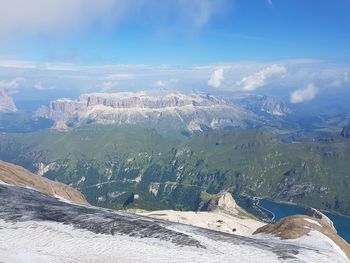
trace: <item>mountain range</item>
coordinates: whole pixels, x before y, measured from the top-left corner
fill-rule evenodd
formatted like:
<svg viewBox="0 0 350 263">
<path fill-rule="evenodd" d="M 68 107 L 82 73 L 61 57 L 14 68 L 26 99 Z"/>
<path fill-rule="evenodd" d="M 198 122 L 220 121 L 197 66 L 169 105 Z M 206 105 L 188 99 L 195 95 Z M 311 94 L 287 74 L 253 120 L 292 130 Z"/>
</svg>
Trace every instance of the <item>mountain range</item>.
<svg viewBox="0 0 350 263">
<path fill-rule="evenodd" d="M 275 116 L 285 116 L 292 113 L 292 110 L 285 105 L 269 97 L 260 97 L 254 96 L 234 101 L 204 94 L 197 94 L 187 95 L 180 93 L 171 93 L 160 95 L 152 95 L 141 92 L 138 93 L 112 93 L 114 94 L 100 93 L 82 94 L 77 100 L 65 99 L 60 99 L 49 102 L 48 106 L 44 106 L 38 109 L 36 116 L 54 120 L 56 128 L 63 129 L 70 127 L 75 127 L 84 124 L 98 123 L 99 124 L 134 124 L 145 125 L 151 127 L 161 127 L 169 129 L 183 130 L 189 132 L 203 131 L 208 129 L 239 128 L 255 127 L 263 125 L 266 121 L 259 115 L 262 111 L 272 118 Z"/>
</svg>

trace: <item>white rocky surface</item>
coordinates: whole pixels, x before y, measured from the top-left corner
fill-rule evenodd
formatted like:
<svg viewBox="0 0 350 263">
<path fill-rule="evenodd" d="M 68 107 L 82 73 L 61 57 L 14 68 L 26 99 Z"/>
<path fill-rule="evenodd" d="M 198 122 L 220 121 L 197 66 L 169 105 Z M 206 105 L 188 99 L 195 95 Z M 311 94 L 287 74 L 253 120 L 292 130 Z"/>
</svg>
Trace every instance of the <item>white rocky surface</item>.
<svg viewBox="0 0 350 263">
<path fill-rule="evenodd" d="M 138 212 L 139 214 L 155 218 L 167 220 L 173 222 L 195 226 L 212 230 L 244 236 L 249 236 L 253 234 L 258 228 L 266 224 L 253 218 L 249 218 L 241 216 L 235 216 L 231 214 L 226 213 L 222 211 L 208 212 L 179 211 L 169 210 L 159 210 L 161 211 L 143 212 Z"/>
</svg>

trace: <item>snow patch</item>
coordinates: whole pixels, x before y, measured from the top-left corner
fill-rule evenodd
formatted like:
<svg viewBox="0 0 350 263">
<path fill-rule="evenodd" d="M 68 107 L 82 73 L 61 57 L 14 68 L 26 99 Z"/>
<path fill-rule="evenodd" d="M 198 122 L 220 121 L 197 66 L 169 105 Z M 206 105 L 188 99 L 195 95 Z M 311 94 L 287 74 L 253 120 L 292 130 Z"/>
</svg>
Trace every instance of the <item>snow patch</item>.
<svg viewBox="0 0 350 263">
<path fill-rule="evenodd" d="M 312 219 L 306 218 L 304 218 L 305 221 L 315 224 L 321 227 L 323 226 L 318 222 Z"/>
</svg>

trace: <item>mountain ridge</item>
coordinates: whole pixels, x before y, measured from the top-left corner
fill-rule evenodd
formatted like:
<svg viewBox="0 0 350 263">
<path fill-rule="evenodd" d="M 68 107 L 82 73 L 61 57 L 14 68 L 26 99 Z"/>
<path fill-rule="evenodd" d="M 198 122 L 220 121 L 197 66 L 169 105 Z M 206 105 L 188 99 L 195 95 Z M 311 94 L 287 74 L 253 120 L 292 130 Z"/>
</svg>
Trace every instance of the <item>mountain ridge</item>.
<svg viewBox="0 0 350 263">
<path fill-rule="evenodd" d="M 48 118 L 55 121 L 55 128 L 64 129 L 88 123 L 111 124 L 138 124 L 149 125 L 153 127 L 168 126 L 173 129 L 182 129 L 190 132 L 201 131 L 206 129 L 233 128 L 244 128 L 262 125 L 264 121 L 248 107 L 243 107 L 238 103 L 229 103 L 224 99 L 206 94 L 191 94 L 189 95 L 177 92 L 160 95 L 153 95 L 143 92 L 122 92 L 118 93 L 90 93 L 80 95 L 77 100 L 65 99 L 60 99 L 49 102 L 48 106 L 42 106 L 36 112 L 36 116 Z M 268 115 L 273 116 L 277 115 L 282 116 L 292 113 L 287 107 L 283 107 L 272 99 L 265 97 L 259 99 L 261 106 Z"/>
</svg>

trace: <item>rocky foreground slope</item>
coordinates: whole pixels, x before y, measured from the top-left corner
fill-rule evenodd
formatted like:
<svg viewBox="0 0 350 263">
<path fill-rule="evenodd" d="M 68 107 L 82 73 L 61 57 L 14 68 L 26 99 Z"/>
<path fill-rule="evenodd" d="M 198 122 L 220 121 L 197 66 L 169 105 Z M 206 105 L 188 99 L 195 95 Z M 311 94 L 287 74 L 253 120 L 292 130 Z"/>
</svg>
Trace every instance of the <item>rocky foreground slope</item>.
<svg viewBox="0 0 350 263">
<path fill-rule="evenodd" d="M 0 184 L 0 261 L 5 262 L 59 262 L 207 262 L 350 262 L 343 251 L 330 239 L 320 232 L 312 231 L 305 237 L 285 241 L 267 234 L 261 234 L 254 236 L 242 236 L 214 231 L 122 212 L 117 212 L 105 209 L 83 206 L 67 203 L 32 189 Z"/>
<path fill-rule="evenodd" d="M 20 178 L 22 170 L 15 166 L 1 164 L 7 168 L 0 173 L 8 183 L 0 182 L 0 261 L 13 263 L 24 262 L 190 262 L 328 262 L 350 262 L 348 258 L 349 245 L 344 241 L 333 238 L 339 238 L 325 220 L 308 217 L 292 218 L 275 225 L 263 226 L 256 231 L 256 236 L 249 233 L 225 233 L 187 225 L 120 211 L 116 211 L 84 205 L 78 205 L 36 190 L 30 187 Z M 244 225 L 248 215 L 242 213 L 230 194 L 225 193 L 211 203 L 212 207 L 215 201 L 216 205 L 215 214 L 219 210 L 227 216 L 239 217 L 243 220 L 235 222 Z M 289 232 L 299 231 L 298 236 L 290 236 Z M 8 184 L 12 176 L 12 183 L 23 185 L 17 186 Z M 285 232 L 289 240 L 283 240 Z"/>
<path fill-rule="evenodd" d="M 49 195 L 55 197 L 59 197 L 71 202 L 79 204 L 88 204 L 84 196 L 78 191 L 71 187 L 64 184 L 58 182 L 52 181 L 46 178 L 38 176 L 19 166 L 5 162 L 0 160 L 0 182 L 12 185 L 32 188 Z"/>
</svg>

